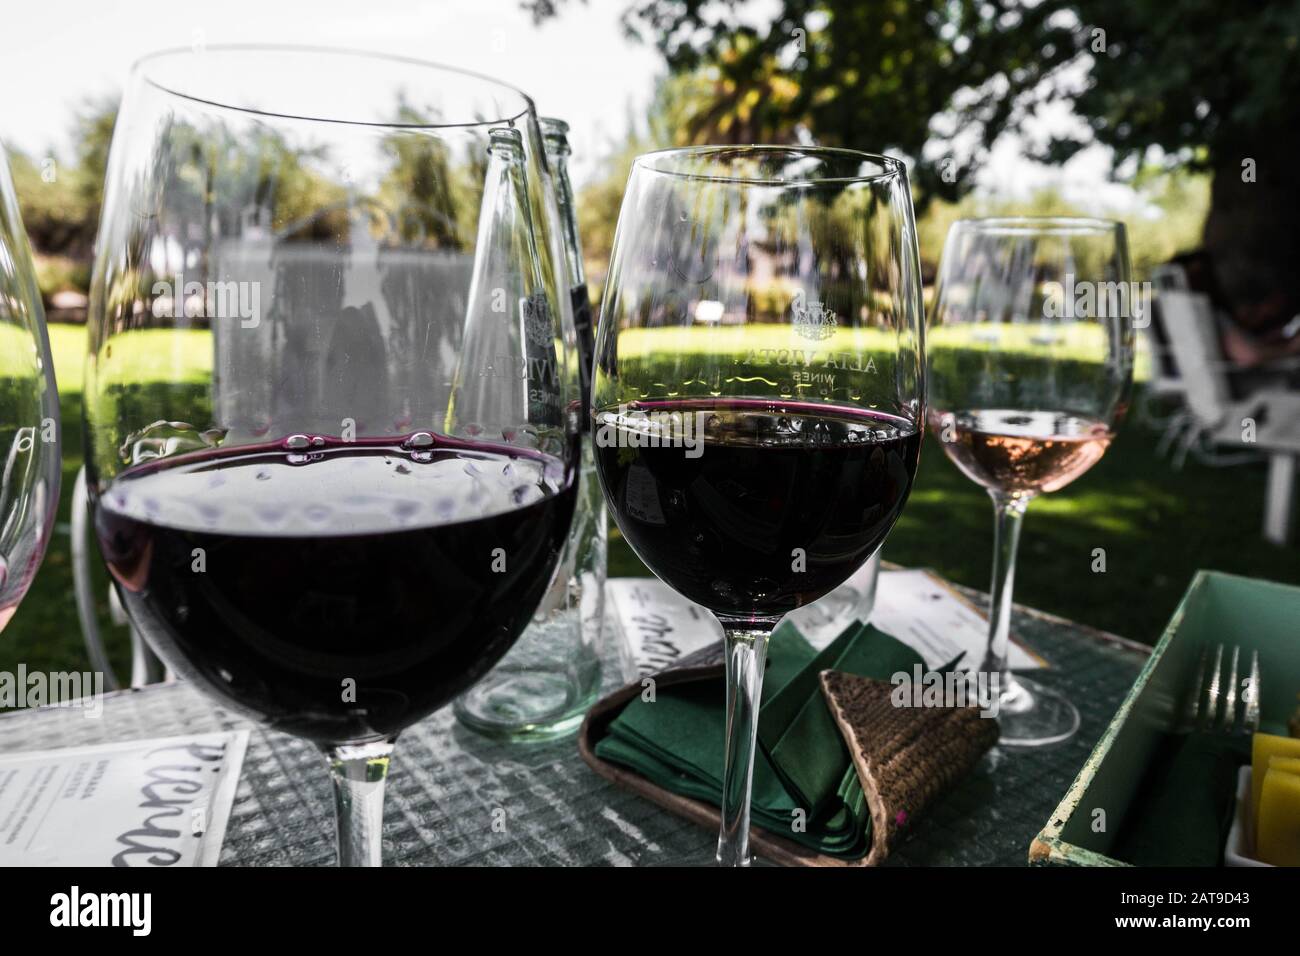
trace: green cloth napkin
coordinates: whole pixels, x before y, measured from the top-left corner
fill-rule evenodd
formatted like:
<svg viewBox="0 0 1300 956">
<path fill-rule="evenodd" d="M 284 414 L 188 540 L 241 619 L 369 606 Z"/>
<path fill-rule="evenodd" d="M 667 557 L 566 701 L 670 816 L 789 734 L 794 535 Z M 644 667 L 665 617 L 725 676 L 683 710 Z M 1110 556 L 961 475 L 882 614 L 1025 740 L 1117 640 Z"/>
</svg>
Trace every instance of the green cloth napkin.
<svg viewBox="0 0 1300 956">
<path fill-rule="evenodd" d="M 921 656 L 908 646 L 869 626 L 852 626 L 763 702 L 759 717 L 758 741 L 784 786 L 797 804 L 817 813 L 838 796 L 846 769 L 851 769 L 851 757 L 820 691 L 819 673 L 827 669 L 888 681 L 892 675 L 901 671 L 912 675 L 914 666 L 923 664 Z"/>
<path fill-rule="evenodd" d="M 791 623 L 779 625 L 769 641 L 759 722 L 759 746 L 756 751 L 751 818 L 756 825 L 828 856 L 859 859 L 870 850 L 870 819 L 864 795 L 846 747 L 821 694 L 818 674 L 829 668 L 888 681 L 893 674 L 923 664 L 920 655 L 896 639 L 868 625 L 854 624 L 818 654 Z M 596 744 L 595 755 L 637 772 L 665 790 L 719 806 L 722 783 L 725 724 L 725 684 L 720 677 L 658 687 L 654 703 L 635 697 L 609 725 L 608 734 Z"/>
<path fill-rule="evenodd" d="M 1139 866 L 1215 867 L 1222 864 L 1225 840 L 1231 826 L 1239 767 L 1250 760 L 1250 738 L 1195 732 L 1169 735 L 1157 751 L 1157 755 L 1133 801 L 1112 853 L 1115 858 Z"/>
</svg>

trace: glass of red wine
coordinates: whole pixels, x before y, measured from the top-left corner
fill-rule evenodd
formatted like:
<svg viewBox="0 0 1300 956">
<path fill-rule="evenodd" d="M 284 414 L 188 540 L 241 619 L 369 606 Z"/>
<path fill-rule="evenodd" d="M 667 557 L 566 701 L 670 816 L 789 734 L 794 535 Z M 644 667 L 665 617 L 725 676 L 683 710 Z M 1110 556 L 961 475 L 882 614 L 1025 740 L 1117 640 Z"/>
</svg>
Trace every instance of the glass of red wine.
<svg viewBox="0 0 1300 956">
<path fill-rule="evenodd" d="M 36 574 L 54 526 L 61 478 L 60 439 L 60 410 L 47 331 L 31 254 L 11 180 L 7 157 L 0 146 L 0 632 L 8 625 Z"/>
<path fill-rule="evenodd" d="M 749 146 L 691 148 L 650 153 L 636 159 L 622 204 L 599 323 L 592 402 L 597 466 L 607 500 L 624 538 L 655 575 L 718 618 L 725 634 L 727 730 L 717 862 L 730 867 L 749 864 L 748 824 L 757 716 L 768 636 L 784 615 L 833 591 L 871 557 L 896 522 L 913 484 L 924 420 L 923 312 L 913 211 L 905 168 L 894 159 L 841 149 Z"/>
<path fill-rule="evenodd" d="M 1125 231 L 1119 222 L 1082 218 L 1025 217 L 960 220 L 951 227 L 944 247 L 930 326 L 929 422 L 948 457 L 963 473 L 988 491 L 995 510 L 995 540 L 987 651 L 981 670 L 988 675 L 989 705 L 997 710 L 1003 745 L 1032 746 L 1063 742 L 1078 730 L 1080 715 L 1070 700 L 1044 684 L 1011 673 L 1007 663 L 1015 563 L 1022 517 L 1034 496 L 1061 489 L 1089 470 L 1104 455 L 1126 410 L 1131 386 L 1134 351 L 1133 319 L 1146 307 L 1131 279 Z"/>
<path fill-rule="evenodd" d="M 382 797 L 393 742 L 404 728 L 450 702 L 508 652 L 547 590 L 573 511 L 580 418 L 574 334 L 555 204 L 533 104 L 524 94 L 491 80 L 419 62 L 329 50 L 227 47 L 157 54 L 138 63 L 114 133 L 91 297 L 86 403 L 88 486 L 99 544 L 132 621 L 173 670 L 237 712 L 320 745 L 332 767 L 342 865 L 380 864 Z"/>
</svg>

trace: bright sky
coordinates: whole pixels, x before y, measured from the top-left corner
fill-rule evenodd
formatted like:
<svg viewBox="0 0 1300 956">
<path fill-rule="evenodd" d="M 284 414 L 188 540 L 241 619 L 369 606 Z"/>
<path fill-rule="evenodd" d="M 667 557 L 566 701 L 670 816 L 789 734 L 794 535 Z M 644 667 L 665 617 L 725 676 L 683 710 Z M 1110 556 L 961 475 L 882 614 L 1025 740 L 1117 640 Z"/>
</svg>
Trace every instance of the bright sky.
<svg viewBox="0 0 1300 956">
<path fill-rule="evenodd" d="M 640 120 L 651 95 L 653 80 L 664 68 L 654 48 L 625 39 L 618 21 L 626 0 L 568 0 L 558 18 L 537 29 L 515 0 L 440 0 L 435 4 L 396 0 L 280 2 L 273 0 L 65 0 L 59 3 L 8 3 L 3 14 L 0 54 L 6 80 L 0 87 L 0 139 L 33 155 L 67 154 L 69 129 L 77 108 L 87 96 L 122 90 L 132 62 L 148 52 L 171 47 L 230 42 L 286 43 L 361 48 L 432 60 L 492 75 L 522 88 L 534 98 L 541 112 L 569 120 L 574 157 L 571 168 L 579 185 L 595 170 L 595 161 L 626 134 L 629 114 Z M 1018 140 L 1005 139 L 980 177 L 980 193 L 1023 197 L 1036 188 L 1055 184 L 1084 207 L 1119 209 L 1132 206 L 1132 191 L 1106 182 L 1107 158 L 1103 150 L 1087 150 L 1061 171 L 1023 162 Z M 1051 125 L 1069 122 L 1065 115 L 1048 118 Z"/>
<path fill-rule="evenodd" d="M 172 0 L 64 0 L 60 3 L 8 3 L 4 12 L 0 51 L 6 82 L 0 85 L 0 139 L 39 156 L 51 147 L 67 150 L 67 132 L 76 110 L 87 95 L 121 90 L 134 60 L 162 48 L 235 42 L 284 43 L 359 48 L 437 61 L 498 77 L 529 92 L 542 113 L 568 119 L 573 127 L 574 173 L 581 178 L 590 168 L 585 159 L 625 133 L 629 109 L 644 110 L 654 77 L 663 67 L 654 48 L 625 41 L 617 20 L 623 4 L 598 0 L 588 5 L 572 0 L 559 18 L 538 29 L 515 0 L 461 0 L 428 3 L 394 0 L 283 2 L 272 0 L 215 0 L 189 3 Z"/>
</svg>

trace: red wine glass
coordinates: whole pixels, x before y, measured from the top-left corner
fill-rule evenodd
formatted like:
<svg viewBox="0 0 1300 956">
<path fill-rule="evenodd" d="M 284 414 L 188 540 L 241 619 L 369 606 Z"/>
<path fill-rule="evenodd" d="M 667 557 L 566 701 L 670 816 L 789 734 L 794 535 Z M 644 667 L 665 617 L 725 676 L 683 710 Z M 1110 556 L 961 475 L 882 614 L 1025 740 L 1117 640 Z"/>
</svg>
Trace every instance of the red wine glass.
<svg viewBox="0 0 1300 956">
<path fill-rule="evenodd" d="M 748 826 L 757 715 L 768 635 L 783 616 L 837 588 L 873 555 L 896 521 L 912 487 L 924 419 L 923 319 L 915 227 L 906 171 L 895 159 L 840 149 L 753 146 L 692 148 L 651 153 L 636 159 L 622 205 L 599 324 L 593 401 L 597 469 L 622 535 L 651 570 L 681 594 L 713 612 L 725 634 L 727 730 L 717 862 L 733 867 L 749 863 Z"/>
<path fill-rule="evenodd" d="M 86 418 L 88 488 L 101 549 L 132 621 L 173 670 L 235 711 L 320 745 L 333 771 L 341 864 L 380 864 L 383 787 L 396 735 L 460 694 L 505 654 L 529 620 L 553 573 L 572 515 L 577 461 L 579 381 L 556 207 L 533 104 L 522 92 L 487 79 L 434 65 L 352 52 L 274 47 L 213 47 L 153 55 L 137 65 L 114 133 L 91 298 Z"/>
</svg>

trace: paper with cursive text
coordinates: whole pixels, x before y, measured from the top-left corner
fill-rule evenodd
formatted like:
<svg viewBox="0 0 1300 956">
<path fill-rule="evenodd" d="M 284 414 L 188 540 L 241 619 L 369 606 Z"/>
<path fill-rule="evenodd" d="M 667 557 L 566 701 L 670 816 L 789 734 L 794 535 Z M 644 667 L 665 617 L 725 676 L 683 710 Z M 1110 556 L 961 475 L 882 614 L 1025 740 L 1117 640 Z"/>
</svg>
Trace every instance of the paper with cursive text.
<svg viewBox="0 0 1300 956">
<path fill-rule="evenodd" d="M 926 570 L 881 570 L 870 617 L 872 624 L 918 651 L 928 667 L 941 667 L 963 653 L 960 670 L 974 669 L 982 662 L 987 640 L 987 621 L 982 612 L 940 578 Z M 709 612 L 682 597 L 657 578 L 614 578 L 606 583 L 610 618 L 631 650 L 640 677 L 648 676 L 707 646 L 722 640 L 721 626 Z M 852 621 L 854 608 L 845 608 L 829 626 L 811 626 L 805 619 L 811 607 L 794 612 L 790 618 L 815 648 L 824 647 Z M 1008 666 L 1017 670 L 1044 667 L 1046 662 L 1013 639 L 1008 647 Z M 859 583 L 857 574 L 847 584 Z"/>
<path fill-rule="evenodd" d="M 230 812 L 249 735 L 248 731 L 231 731 L 0 756 L 0 866 L 66 866 L 175 867 L 216 865 Z"/>
</svg>

